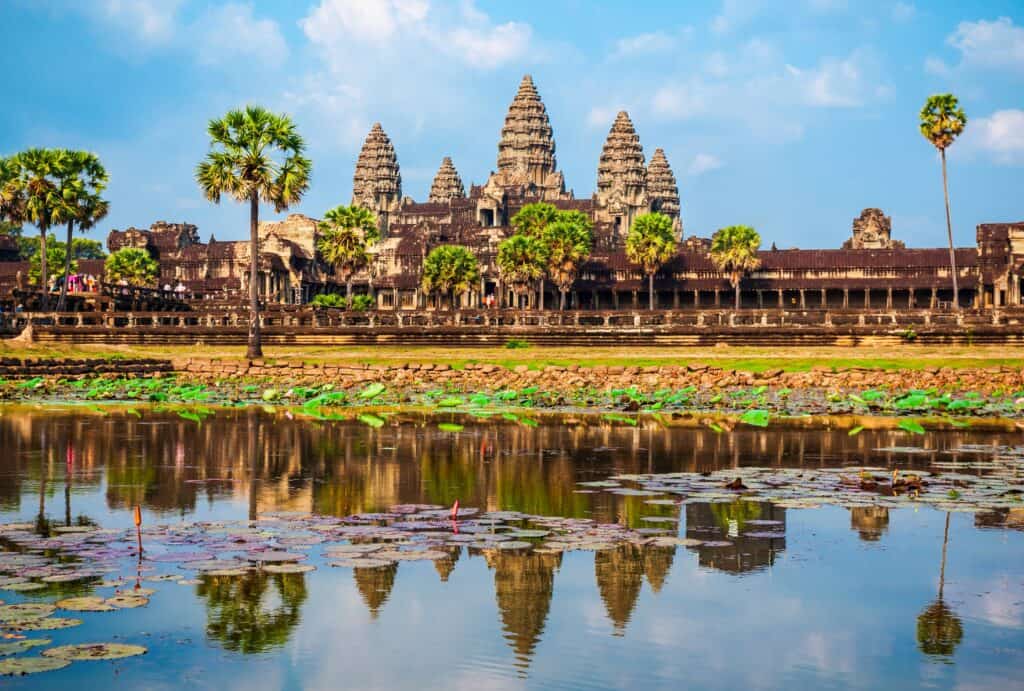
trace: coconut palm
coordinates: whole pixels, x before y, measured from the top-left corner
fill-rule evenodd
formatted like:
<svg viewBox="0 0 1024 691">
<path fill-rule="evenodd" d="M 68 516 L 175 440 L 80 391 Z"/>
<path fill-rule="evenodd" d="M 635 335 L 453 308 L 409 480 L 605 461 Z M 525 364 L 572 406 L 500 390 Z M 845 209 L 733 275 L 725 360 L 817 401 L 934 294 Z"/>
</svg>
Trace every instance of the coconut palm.
<svg viewBox="0 0 1024 691">
<path fill-rule="evenodd" d="M 41 289 L 40 309 L 46 310 L 48 306 L 47 235 L 51 226 L 65 221 L 67 209 L 60 194 L 61 174 L 66 154 L 65 150 L 33 148 L 16 154 L 8 163 L 8 171 L 2 174 L 7 178 L 4 188 L 4 197 L 10 200 L 6 205 L 10 220 L 31 223 L 37 226 L 40 232 L 40 259 L 39 282 Z"/>
<path fill-rule="evenodd" d="M 949 531 L 950 515 L 947 511 L 946 516 L 937 598 L 918 616 L 916 633 L 920 650 L 928 655 L 950 657 L 963 639 L 963 628 L 959 617 L 945 602 L 943 597 L 945 568 Z"/>
<path fill-rule="evenodd" d="M 73 233 L 75 225 L 82 231 L 90 229 L 107 215 L 109 208 L 109 202 L 100 196 L 107 184 L 109 177 L 96 155 L 88 152 L 80 151 L 65 151 L 60 176 L 60 193 L 63 204 L 63 211 L 62 215 L 67 227 L 67 236 L 66 247 L 73 247 Z M 72 252 L 65 252 L 63 279 L 56 311 L 62 311 L 65 307 L 67 291 L 67 276 L 71 274 Z"/>
<path fill-rule="evenodd" d="M 453 309 L 455 304 L 455 296 L 466 292 L 479 278 L 479 267 L 477 259 L 467 247 L 455 245 L 441 245 L 431 250 L 423 263 L 421 288 L 427 293 L 449 294 Z"/>
<path fill-rule="evenodd" d="M 547 263 L 547 248 L 541 240 L 535 237 L 517 234 L 501 242 L 498 247 L 496 262 L 501 276 L 505 282 L 511 286 L 517 295 L 526 294 L 533 283 L 541 279 L 545 274 Z"/>
<path fill-rule="evenodd" d="M 145 249 L 126 247 L 118 250 L 107 257 L 104 269 L 105 276 L 108 281 L 119 281 L 123 280 L 130 285 L 142 287 L 151 285 L 155 282 L 159 272 L 159 265 L 149 254 Z"/>
<path fill-rule="evenodd" d="M 946 150 L 965 129 L 967 121 L 964 111 L 959 107 L 958 99 L 953 94 L 938 94 L 929 97 L 921 111 L 919 128 L 922 135 L 932 143 L 940 152 L 944 195 L 953 289 L 953 302 L 956 309 L 960 308 L 959 300 L 957 268 L 952 230 L 947 177 Z"/>
<path fill-rule="evenodd" d="M 581 266 L 589 256 L 592 248 L 593 241 L 589 219 L 569 216 L 558 218 L 543 230 L 542 240 L 546 248 L 548 273 L 560 291 L 560 309 L 565 310 L 566 293 L 571 286 Z"/>
<path fill-rule="evenodd" d="M 346 283 L 346 299 L 351 300 L 352 276 L 369 263 L 370 256 L 367 251 L 371 245 L 379 239 L 379 235 L 374 214 L 368 209 L 356 205 L 350 206 L 341 205 L 326 212 L 318 227 L 322 234 L 317 241 L 317 248 L 325 262 L 331 265 Z"/>
<path fill-rule="evenodd" d="M 648 277 L 649 287 L 649 309 L 653 310 L 655 306 L 654 287 L 654 276 L 658 269 L 675 255 L 677 244 L 677 239 L 673 231 L 671 218 L 661 213 L 647 213 L 639 216 L 635 219 L 626 239 L 626 254 L 631 262 L 641 265 Z"/>
<path fill-rule="evenodd" d="M 729 274 L 730 283 L 735 292 L 735 310 L 740 308 L 740 282 L 743 276 L 759 267 L 761 262 L 757 255 L 761 240 L 759 235 L 753 227 L 742 225 L 736 225 L 719 229 L 713 234 L 709 256 L 711 260 L 719 270 Z"/>
<path fill-rule="evenodd" d="M 309 186 L 311 162 L 302 155 L 306 145 L 289 116 L 276 114 L 258 106 L 248 106 L 244 109 L 229 111 L 223 118 L 210 121 L 207 130 L 211 140 L 211 151 L 196 168 L 196 179 L 205 196 L 214 203 L 219 203 L 222 195 L 227 194 L 240 202 L 248 202 L 250 209 L 250 322 L 247 358 L 262 357 L 260 333 L 258 284 L 259 252 L 258 219 L 260 201 L 269 202 L 279 212 L 298 202 Z"/>
<path fill-rule="evenodd" d="M 547 226 L 556 220 L 559 212 L 553 205 L 542 202 L 538 202 L 524 205 L 511 219 L 511 224 L 514 229 L 515 234 L 522 235 L 539 239 Z M 545 274 L 539 276 L 538 309 L 544 310 Z"/>
</svg>

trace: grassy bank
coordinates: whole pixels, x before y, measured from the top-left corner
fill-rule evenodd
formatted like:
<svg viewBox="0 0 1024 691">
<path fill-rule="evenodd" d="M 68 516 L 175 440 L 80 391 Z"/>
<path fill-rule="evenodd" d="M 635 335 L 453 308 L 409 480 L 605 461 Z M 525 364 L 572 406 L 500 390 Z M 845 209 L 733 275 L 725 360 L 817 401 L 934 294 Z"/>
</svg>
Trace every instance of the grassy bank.
<svg viewBox="0 0 1024 691">
<path fill-rule="evenodd" d="M 723 368 L 754 372 L 776 369 L 797 372 L 819 367 L 858 367 L 889 370 L 917 370 L 931 368 L 973 369 L 997 366 L 1024 367 L 1024 355 L 999 346 L 951 347 L 932 347 L 909 345 L 889 348 L 821 347 L 794 348 L 783 352 L 776 348 L 739 347 L 678 349 L 670 348 L 623 348 L 531 347 L 515 349 L 501 348 L 464 348 L 375 346 L 371 347 L 275 347 L 266 349 L 266 359 L 317 363 L 393 365 L 411 362 L 449 365 L 457 369 L 469 364 L 493 364 L 512 368 L 523 364 L 534 370 L 549 366 L 651 366 L 684 364 L 699 362 Z M 125 347 L 93 346 L 57 347 L 50 345 L 16 345 L 0 341 L 0 357 L 35 358 L 110 358 L 127 357 L 180 358 L 193 357 L 243 359 L 244 347 L 193 346 L 185 347 Z"/>
</svg>

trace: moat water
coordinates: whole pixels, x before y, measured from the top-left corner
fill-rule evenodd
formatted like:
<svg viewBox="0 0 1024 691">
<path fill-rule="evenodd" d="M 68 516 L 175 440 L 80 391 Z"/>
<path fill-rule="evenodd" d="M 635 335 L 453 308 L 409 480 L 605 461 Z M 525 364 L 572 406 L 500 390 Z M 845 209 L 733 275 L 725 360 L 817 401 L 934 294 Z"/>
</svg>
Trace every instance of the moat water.
<svg viewBox="0 0 1024 691">
<path fill-rule="evenodd" d="M 906 500 L 888 504 L 795 508 L 749 498 L 687 496 L 600 482 L 621 474 L 708 473 L 726 468 L 740 478 L 756 468 L 818 470 L 846 466 L 910 469 L 983 474 L 1022 454 L 1023 436 L 960 430 L 916 436 L 901 432 L 736 428 L 732 432 L 572 422 L 529 426 L 489 422 L 446 430 L 415 416 L 377 428 L 355 421 L 310 420 L 262 410 L 227 410 L 199 420 L 151 410 L 98 412 L 42 407 L 0 410 L 0 548 L 30 556 L 0 560 L 7 576 L 24 584 L 86 564 L 105 572 L 25 591 L 0 591 L 6 604 L 152 589 L 147 605 L 129 610 L 53 613 L 83 620 L 79 627 L 19 634 L 64 644 L 114 642 L 146 646 L 147 654 L 114 661 L 80 661 L 58 670 L 1 680 L 12 688 L 421 689 L 580 688 L 1024 688 L 1024 507 L 962 512 Z M 229 568 L 256 553 L 299 555 L 300 574 Z M 428 556 L 355 569 L 355 562 L 403 549 Z M 565 551 L 542 536 L 547 531 L 586 534 Z M 132 507 L 141 506 L 144 560 L 138 560 Z M 349 544 L 376 544 L 383 551 L 338 558 Z M 194 567 L 203 557 L 226 562 L 219 576 Z M 447 510 L 457 499 L 463 513 L 452 523 Z"/>
</svg>

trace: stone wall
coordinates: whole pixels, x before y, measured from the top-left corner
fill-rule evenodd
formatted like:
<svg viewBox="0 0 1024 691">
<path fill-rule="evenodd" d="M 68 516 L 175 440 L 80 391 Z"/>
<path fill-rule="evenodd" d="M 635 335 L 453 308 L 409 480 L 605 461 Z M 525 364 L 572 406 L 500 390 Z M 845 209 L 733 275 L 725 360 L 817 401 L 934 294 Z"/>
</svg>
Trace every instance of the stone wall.
<svg viewBox="0 0 1024 691">
<path fill-rule="evenodd" d="M 31 359 L 0 358 L 0 378 L 10 379 L 33 378 L 38 376 L 57 377 L 70 377 L 74 378 L 86 376 L 114 375 L 121 376 L 149 376 L 159 373 L 168 373 L 174 371 L 174 366 L 169 360 L 151 359 L 98 359 L 46 358 Z"/>
</svg>

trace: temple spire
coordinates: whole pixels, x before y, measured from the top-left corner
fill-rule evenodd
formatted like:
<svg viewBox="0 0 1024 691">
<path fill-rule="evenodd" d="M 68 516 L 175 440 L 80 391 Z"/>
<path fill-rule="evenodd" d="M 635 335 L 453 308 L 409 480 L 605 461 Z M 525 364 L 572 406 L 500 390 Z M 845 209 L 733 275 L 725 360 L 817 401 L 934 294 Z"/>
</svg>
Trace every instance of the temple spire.
<svg viewBox="0 0 1024 691">
<path fill-rule="evenodd" d="M 382 231 L 386 234 L 390 215 L 397 213 L 400 207 L 402 195 L 400 170 L 395 150 L 389 138 L 378 121 L 372 127 L 366 138 L 357 160 L 353 180 L 353 189 L 352 204 L 368 208 L 376 214 Z"/>
<path fill-rule="evenodd" d="M 666 215 L 673 219 L 676 229 L 681 232 L 682 228 L 680 218 L 680 198 L 676 180 L 663 149 L 657 147 L 647 168 L 647 192 L 651 205 L 651 209 Z"/>
<path fill-rule="evenodd" d="M 643 150 L 631 119 L 626 111 L 619 111 L 611 128 L 599 159 L 596 201 L 599 209 L 599 219 L 615 224 L 617 235 L 621 236 L 627 233 L 634 218 L 648 208 L 646 189 L 646 171 Z"/>
<path fill-rule="evenodd" d="M 440 167 L 433 180 L 428 199 L 431 203 L 444 203 L 454 198 L 462 198 L 466 197 L 463 183 L 454 166 L 450 157 L 444 157 Z"/>
<path fill-rule="evenodd" d="M 564 195 L 564 181 L 557 169 L 553 133 L 545 107 L 530 75 L 525 75 L 520 83 L 518 91 L 507 112 L 498 147 L 497 172 L 500 186 L 522 185 L 535 187 L 545 197 Z"/>
</svg>

